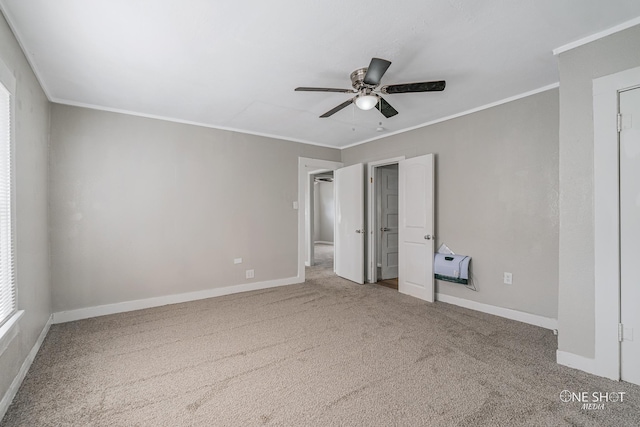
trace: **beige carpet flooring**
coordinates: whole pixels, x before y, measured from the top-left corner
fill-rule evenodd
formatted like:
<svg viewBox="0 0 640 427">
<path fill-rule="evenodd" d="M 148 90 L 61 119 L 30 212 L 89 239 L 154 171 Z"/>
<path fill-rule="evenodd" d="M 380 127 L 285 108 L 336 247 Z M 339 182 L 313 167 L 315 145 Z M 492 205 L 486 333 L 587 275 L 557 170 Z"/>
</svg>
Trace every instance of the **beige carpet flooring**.
<svg viewBox="0 0 640 427">
<path fill-rule="evenodd" d="M 482 425 L 501 426 L 640 426 L 640 387 L 603 379 L 555 364 L 556 337 L 547 330 L 442 303 L 429 304 L 381 286 L 354 284 L 334 276 L 326 267 L 331 265 L 331 247 L 318 248 L 320 262 L 309 270 L 307 283 L 85 320 L 53 326 L 15 399 L 2 422 L 2 426 L 478 426 Z M 577 392 L 625 392 L 624 401 L 606 403 L 604 409 L 586 410 L 577 402 L 563 403 L 559 397 L 562 390 Z"/>
</svg>

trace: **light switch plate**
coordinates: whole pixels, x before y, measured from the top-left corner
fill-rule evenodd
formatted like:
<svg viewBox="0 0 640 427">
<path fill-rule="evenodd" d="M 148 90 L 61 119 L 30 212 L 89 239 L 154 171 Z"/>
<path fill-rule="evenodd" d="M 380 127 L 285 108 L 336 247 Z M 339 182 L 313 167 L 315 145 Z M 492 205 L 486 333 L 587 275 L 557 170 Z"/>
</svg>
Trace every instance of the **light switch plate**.
<svg viewBox="0 0 640 427">
<path fill-rule="evenodd" d="M 504 283 L 507 284 L 511 285 L 512 283 L 512 273 L 508 272 L 504 272 Z"/>
</svg>

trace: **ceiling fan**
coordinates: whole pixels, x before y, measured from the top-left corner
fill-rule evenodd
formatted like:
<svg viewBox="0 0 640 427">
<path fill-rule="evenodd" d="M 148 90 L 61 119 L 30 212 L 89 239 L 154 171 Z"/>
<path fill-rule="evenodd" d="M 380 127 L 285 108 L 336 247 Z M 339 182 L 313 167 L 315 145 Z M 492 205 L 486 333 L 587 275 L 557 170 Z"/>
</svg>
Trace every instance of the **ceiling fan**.
<svg viewBox="0 0 640 427">
<path fill-rule="evenodd" d="M 351 104 L 355 103 L 357 107 L 363 110 L 369 110 L 375 107 L 387 118 L 397 115 L 398 111 L 393 108 L 380 94 L 390 94 L 420 92 L 443 91 L 446 85 L 446 81 L 436 81 L 389 85 L 380 86 L 380 80 L 391 64 L 391 62 L 380 58 L 372 58 L 369 67 L 357 69 L 351 73 L 350 77 L 353 89 L 322 88 L 312 87 L 298 87 L 294 91 L 325 92 L 354 93 L 357 95 L 323 114 L 319 118 L 327 118 Z"/>
</svg>

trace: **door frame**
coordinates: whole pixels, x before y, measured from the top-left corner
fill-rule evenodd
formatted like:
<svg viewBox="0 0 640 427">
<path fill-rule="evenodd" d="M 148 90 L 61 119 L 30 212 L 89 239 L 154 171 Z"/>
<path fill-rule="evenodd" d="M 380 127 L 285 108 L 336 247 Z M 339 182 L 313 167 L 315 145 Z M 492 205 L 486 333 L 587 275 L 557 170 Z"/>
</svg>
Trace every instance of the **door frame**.
<svg viewBox="0 0 640 427">
<path fill-rule="evenodd" d="M 367 163 L 367 181 L 368 185 L 367 192 L 367 201 L 366 205 L 367 213 L 367 230 L 370 230 L 366 235 L 367 255 L 365 259 L 368 283 L 377 283 L 376 246 L 376 239 L 374 234 L 375 230 L 376 214 L 376 205 L 375 176 L 376 168 L 394 164 L 399 164 L 400 161 L 405 160 L 405 156 L 390 158 Z"/>
<path fill-rule="evenodd" d="M 313 237 L 315 222 L 315 202 L 314 198 L 316 189 L 315 188 L 315 177 L 324 173 L 333 171 L 333 169 L 321 169 L 308 172 L 308 197 L 305 197 L 305 266 L 314 266 L 315 248 L 315 242 Z"/>
<path fill-rule="evenodd" d="M 305 234 L 307 201 L 310 196 L 310 172 L 318 170 L 334 170 L 343 166 L 343 162 L 330 161 L 326 160 L 300 157 L 298 159 L 298 196 L 296 201 L 298 213 L 298 270 L 297 279 L 298 283 L 305 281 L 306 238 Z"/>
<path fill-rule="evenodd" d="M 620 380 L 620 344 L 618 340 L 618 325 L 620 321 L 620 294 L 621 290 L 620 263 L 619 136 L 616 117 L 619 112 L 619 92 L 631 89 L 640 85 L 640 67 L 638 67 L 593 80 L 594 154 L 594 249 L 595 261 L 594 265 L 595 293 L 595 353 L 592 373 L 615 380 Z"/>
</svg>

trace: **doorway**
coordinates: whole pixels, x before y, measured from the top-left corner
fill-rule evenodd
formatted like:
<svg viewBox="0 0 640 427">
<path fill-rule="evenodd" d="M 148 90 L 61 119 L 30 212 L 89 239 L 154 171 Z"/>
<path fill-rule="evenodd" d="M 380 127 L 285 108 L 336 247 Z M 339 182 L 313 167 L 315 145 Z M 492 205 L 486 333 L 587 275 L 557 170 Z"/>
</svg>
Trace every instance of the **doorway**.
<svg viewBox="0 0 640 427">
<path fill-rule="evenodd" d="M 333 270 L 334 234 L 335 211 L 334 198 L 333 171 L 328 171 L 312 174 L 313 184 L 312 188 L 313 212 L 310 225 L 310 238 L 313 242 L 313 250 L 310 256 L 310 265 L 320 265 L 324 268 Z"/>
<path fill-rule="evenodd" d="M 405 160 L 405 156 L 368 163 L 368 181 L 369 185 L 367 210 L 368 222 L 368 256 L 367 281 L 396 289 L 398 289 L 398 264 L 399 260 L 398 249 L 398 194 L 399 189 L 398 170 L 399 161 Z"/>
<path fill-rule="evenodd" d="M 298 273 L 296 279 L 298 283 L 304 282 L 306 278 L 306 273 L 305 266 L 309 265 L 311 260 L 310 253 L 315 251 L 313 246 L 313 240 L 309 237 L 311 233 L 310 218 L 313 213 L 311 207 L 312 206 L 313 182 L 312 175 L 325 171 L 333 171 L 343 166 L 341 162 L 330 161 L 318 159 L 299 157 L 298 162 L 298 200 L 293 202 L 293 209 L 298 211 Z"/>
<path fill-rule="evenodd" d="M 381 167 L 392 165 L 398 165 L 398 250 L 397 254 L 398 276 L 398 291 L 430 302 L 434 301 L 433 257 L 435 238 L 433 234 L 434 226 L 434 154 L 428 154 L 407 159 L 404 156 L 368 163 L 368 196 L 367 211 L 368 215 L 367 250 L 367 278 L 370 283 L 376 283 L 379 279 L 376 259 L 377 249 L 375 234 L 381 231 L 376 227 L 377 209 L 376 184 L 376 170 Z"/>
<path fill-rule="evenodd" d="M 375 167 L 374 189 L 375 199 L 374 203 L 376 208 L 375 219 L 375 225 L 372 229 L 373 233 L 371 235 L 374 240 L 376 259 L 376 283 L 394 289 L 398 290 L 398 163 Z"/>
</svg>

